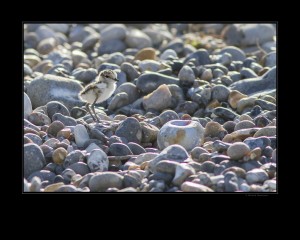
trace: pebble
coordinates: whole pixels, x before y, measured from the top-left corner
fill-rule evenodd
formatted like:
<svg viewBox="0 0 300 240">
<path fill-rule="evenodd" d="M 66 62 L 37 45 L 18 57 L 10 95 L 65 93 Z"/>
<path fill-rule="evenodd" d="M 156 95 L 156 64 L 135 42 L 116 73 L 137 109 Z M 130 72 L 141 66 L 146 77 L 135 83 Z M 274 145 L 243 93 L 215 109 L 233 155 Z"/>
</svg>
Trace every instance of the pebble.
<svg viewBox="0 0 300 240">
<path fill-rule="evenodd" d="M 125 62 L 121 64 L 121 70 L 126 73 L 127 79 L 131 82 L 135 80 L 135 79 L 139 77 L 140 74 L 139 73 L 134 67 L 131 63 Z"/>
<path fill-rule="evenodd" d="M 78 147 L 82 148 L 84 146 L 85 142 L 89 140 L 90 138 L 86 129 L 84 125 L 80 124 L 77 124 L 74 129 L 74 133 L 75 141 Z"/>
<path fill-rule="evenodd" d="M 49 185 L 45 187 L 44 192 L 53 192 L 59 188 L 60 187 L 64 185 L 62 182 L 58 182 L 60 183 L 54 183 Z"/>
<path fill-rule="evenodd" d="M 247 145 L 249 146 L 250 150 L 252 150 L 256 148 L 261 148 L 262 150 L 266 148 L 268 145 L 269 147 L 271 143 L 270 139 L 264 136 L 260 136 L 262 137 L 250 137 L 244 140 L 243 142 Z"/>
<path fill-rule="evenodd" d="M 269 179 L 268 174 L 262 169 L 254 169 L 247 172 L 246 177 L 247 182 L 249 185 L 257 183 L 262 183 L 267 180 Z"/>
<path fill-rule="evenodd" d="M 209 64 L 211 63 L 211 61 L 209 57 L 209 55 L 206 49 L 198 49 L 198 50 L 192 53 L 185 58 L 184 63 L 184 64 L 188 62 L 189 60 L 194 59 L 195 59 L 195 65 L 197 66 Z"/>
<path fill-rule="evenodd" d="M 63 129 L 65 128 L 63 127 L 65 127 L 63 123 L 59 121 L 53 121 L 49 126 L 47 130 L 47 133 L 53 136 L 54 137 L 56 137 L 58 132 Z"/>
<path fill-rule="evenodd" d="M 84 176 L 89 173 L 90 173 L 90 169 L 86 163 L 82 162 L 76 162 L 76 163 L 69 165 L 68 168 L 72 170 L 77 174 L 81 174 L 79 175 Z"/>
<path fill-rule="evenodd" d="M 227 133 L 227 132 L 222 126 L 222 125 L 217 122 L 215 122 L 211 121 L 213 122 L 208 122 L 205 127 L 204 135 L 205 139 L 207 137 L 214 138 L 216 137 L 220 139 L 224 139 L 223 138 Z"/>
<path fill-rule="evenodd" d="M 52 156 L 54 164 L 55 163 L 60 165 L 63 164 L 64 160 L 66 157 L 68 153 L 64 148 L 60 147 L 54 150 Z"/>
<path fill-rule="evenodd" d="M 138 144 L 133 142 L 129 142 L 127 145 L 134 155 L 139 155 L 145 153 L 146 153 L 146 151 L 143 147 Z"/>
<path fill-rule="evenodd" d="M 232 121 L 227 121 L 227 122 L 223 124 L 223 127 L 228 133 L 232 133 L 234 130 L 236 123 Z"/>
<path fill-rule="evenodd" d="M 238 191 L 238 182 L 237 184 L 238 180 L 236 174 L 233 172 L 226 172 L 224 176 L 224 184 L 225 192 L 234 192 Z"/>
<path fill-rule="evenodd" d="M 161 74 L 153 72 L 149 73 L 145 73 L 139 76 L 136 83 L 137 88 L 142 92 L 147 94 L 154 91 L 155 90 L 160 86 L 163 84 L 174 84 L 179 85 L 179 79 Z"/>
<path fill-rule="evenodd" d="M 68 168 L 71 165 L 78 162 L 83 162 L 85 157 L 85 155 L 79 150 L 75 150 L 69 153 L 68 154 L 65 159 L 63 163 L 64 168 Z"/>
<path fill-rule="evenodd" d="M 155 126 L 151 124 L 145 122 L 141 122 L 140 125 L 141 125 L 142 133 L 142 143 L 151 143 L 155 141 L 156 141 L 158 133 L 159 133 L 159 129 Z"/>
<path fill-rule="evenodd" d="M 123 52 L 126 48 L 126 43 L 125 45 L 124 41 L 117 39 L 112 39 L 114 40 L 106 41 L 101 43 L 99 48 L 98 49 L 98 55 L 101 56 L 105 54 L 110 54 L 116 52 Z"/>
<path fill-rule="evenodd" d="M 156 58 L 156 50 L 153 48 L 144 48 L 142 49 L 136 54 L 134 59 L 137 60 L 138 60 L 142 61 L 147 59 L 151 60 L 155 60 Z"/>
<path fill-rule="evenodd" d="M 201 184 L 199 184 L 191 182 L 184 182 L 181 186 L 181 190 L 184 192 L 213 192 L 213 190 L 212 189 Z"/>
<path fill-rule="evenodd" d="M 39 146 L 42 145 L 43 141 L 42 140 L 38 135 L 31 133 L 27 133 L 25 134 L 24 135 L 24 139 L 25 137 L 27 138 L 31 140 L 31 141 Z"/>
<path fill-rule="evenodd" d="M 37 126 L 49 125 L 51 122 L 50 118 L 46 115 L 42 113 L 38 112 L 33 112 L 27 117 L 28 121 L 29 121 L 33 124 Z"/>
<path fill-rule="evenodd" d="M 203 162 L 201 166 L 201 171 L 209 173 L 213 173 L 216 165 L 214 162 L 208 160 L 208 161 Z"/>
<path fill-rule="evenodd" d="M 29 143 L 24 145 L 24 174 L 25 178 L 28 178 L 29 175 L 34 172 L 42 169 L 46 164 L 46 163 L 43 152 L 39 146 L 33 143 Z"/>
<path fill-rule="evenodd" d="M 160 111 L 164 109 L 169 107 L 171 104 L 172 99 L 171 98 L 172 95 L 169 89 L 166 84 L 161 84 L 156 90 L 151 93 L 147 95 L 143 98 L 143 106 L 147 112 L 150 109 L 154 109 Z"/>
<path fill-rule="evenodd" d="M 188 176 L 195 174 L 195 171 L 190 165 L 182 163 L 177 165 L 175 171 L 175 175 L 172 181 L 172 183 L 176 186 L 180 186 L 185 180 Z"/>
<path fill-rule="evenodd" d="M 168 60 L 168 59 L 170 56 L 175 57 L 177 57 L 177 53 L 172 49 L 166 49 L 165 52 L 164 50 L 160 56 L 160 59 L 163 60 Z"/>
<path fill-rule="evenodd" d="M 245 143 L 237 142 L 235 143 L 234 143 L 228 148 L 227 153 L 229 157 L 233 160 L 238 160 L 242 159 L 242 158 L 250 153 L 250 148 Z"/>
<path fill-rule="evenodd" d="M 266 67 L 270 67 L 270 68 L 274 66 L 276 66 L 276 52 L 274 51 L 269 53 L 264 57 L 263 62 L 264 60 L 264 66 Z"/>
<path fill-rule="evenodd" d="M 147 153 L 141 154 L 134 160 L 134 163 L 140 165 L 145 162 L 149 161 L 153 159 L 159 155 L 158 153 L 148 152 Z"/>
<path fill-rule="evenodd" d="M 272 103 L 261 99 L 257 99 L 255 102 L 255 105 L 259 105 L 263 110 L 267 110 L 269 111 L 276 110 L 276 105 Z"/>
<path fill-rule="evenodd" d="M 224 48 L 218 53 L 223 54 L 228 53 L 230 54 L 233 61 L 244 61 L 246 57 L 245 53 L 239 48 L 234 46 L 228 46 Z"/>
<path fill-rule="evenodd" d="M 141 143 L 142 137 L 142 130 L 140 124 L 137 119 L 136 119 L 132 117 L 128 117 L 127 119 L 122 122 L 116 130 L 115 134 L 120 137 L 124 137 L 125 138 L 130 142 Z"/>
<path fill-rule="evenodd" d="M 109 188 L 114 188 L 121 189 L 123 184 L 123 181 L 124 177 L 116 173 L 112 172 L 102 172 L 104 173 L 99 173 L 91 177 L 88 184 L 91 192 L 103 192 L 107 190 Z"/>
<path fill-rule="evenodd" d="M 126 35 L 126 26 L 123 24 L 110 24 L 99 32 L 101 37 L 100 36 L 101 41 L 106 42 L 111 40 L 115 40 L 116 39 L 121 40 L 125 39 Z"/>
<path fill-rule="evenodd" d="M 201 141 L 203 141 L 204 133 L 204 129 L 200 123 L 196 121 L 184 120 L 171 120 L 165 124 L 159 131 L 157 138 L 157 144 L 160 149 L 164 149 L 169 146 L 174 144 L 178 144 L 184 147 L 188 151 L 192 150 L 195 147 L 200 144 Z"/>
<path fill-rule="evenodd" d="M 103 172 L 108 170 L 109 161 L 107 156 L 106 154 L 103 150 L 99 149 L 94 149 L 90 154 L 87 159 L 87 163 L 89 168 L 90 168 L 91 172 L 95 172 L 98 171 Z"/>
<path fill-rule="evenodd" d="M 159 116 L 160 122 L 162 126 L 166 123 L 172 120 L 176 120 L 180 118 L 179 117 L 177 113 L 175 111 L 171 110 L 166 110 L 162 112 Z"/>
<path fill-rule="evenodd" d="M 40 182 L 48 181 L 48 184 L 52 184 L 54 182 L 55 174 L 52 172 L 45 170 L 38 170 L 40 171 L 36 171 L 31 174 L 30 175 L 27 179 L 28 181 L 32 181 L 33 178 L 37 177 L 42 181 Z"/>
<path fill-rule="evenodd" d="M 152 173 L 155 168 L 156 164 L 162 160 L 169 160 L 177 162 L 182 162 L 188 158 L 189 157 L 187 151 L 181 146 L 177 144 L 173 144 L 165 148 L 165 149 L 161 151 L 161 153 L 149 162 L 149 168 Z"/>
<path fill-rule="evenodd" d="M 125 41 L 128 47 L 133 48 L 141 49 L 143 48 L 150 47 L 152 46 L 152 42 L 150 38 L 146 34 L 141 31 L 137 29 L 132 29 L 128 31 L 126 36 Z"/>
<path fill-rule="evenodd" d="M 68 109 L 61 103 L 57 101 L 51 101 L 46 104 L 47 114 L 51 120 L 52 118 L 55 113 L 59 113 L 65 116 L 70 116 L 70 113 Z"/>
<path fill-rule="evenodd" d="M 194 82 L 195 78 L 195 75 L 193 70 L 192 69 L 192 68 L 187 65 L 184 65 L 179 72 L 178 76 L 181 86 L 192 86 Z"/>
<path fill-rule="evenodd" d="M 227 101 L 228 97 L 230 93 L 230 90 L 226 87 L 222 85 L 215 85 L 212 89 L 212 99 L 215 99 L 219 101 L 220 102 Z"/>
<path fill-rule="evenodd" d="M 255 133 L 253 137 L 268 136 L 275 136 L 276 134 L 276 126 L 267 126 L 263 128 L 262 128 Z"/>
<path fill-rule="evenodd" d="M 256 93 L 265 90 L 269 90 L 276 89 L 276 66 L 272 68 L 263 75 L 258 77 L 240 80 L 232 84 L 229 88 L 233 90 L 237 90 L 244 94 L 248 94 L 247 95 Z"/>
<path fill-rule="evenodd" d="M 277 162 L 277 153 L 276 155 L 277 150 L 275 148 L 272 153 L 272 160 L 275 162 Z"/>
<path fill-rule="evenodd" d="M 199 156 L 203 153 L 207 153 L 209 152 L 205 149 L 201 147 L 196 147 L 192 149 L 191 154 L 192 159 L 199 159 Z"/>
<path fill-rule="evenodd" d="M 126 93 L 128 97 L 128 103 L 132 103 L 138 99 L 140 95 L 138 90 L 136 86 L 132 83 L 128 82 L 122 84 L 116 89 L 115 94 L 122 93 Z"/>
<path fill-rule="evenodd" d="M 172 175 L 173 176 L 174 176 L 176 171 L 176 167 L 180 165 L 179 163 L 173 161 L 167 160 L 163 160 L 156 164 L 154 171 L 155 169 L 155 172 L 167 173 Z"/>
<path fill-rule="evenodd" d="M 245 120 L 238 122 L 235 126 L 234 131 L 241 130 L 239 129 L 254 128 L 255 126 L 256 125 L 252 122 L 254 121 Z"/>
<path fill-rule="evenodd" d="M 37 46 L 37 49 L 40 54 L 44 55 L 49 54 L 52 50 L 53 52 L 54 47 L 56 46 L 57 42 L 55 38 L 46 38 L 48 39 L 44 39 L 39 42 Z"/>
<path fill-rule="evenodd" d="M 231 110 L 230 110 L 226 108 L 220 107 L 218 107 L 214 109 L 213 112 L 216 116 L 220 117 L 225 119 L 232 120 L 239 115 L 237 114 Z"/>
<path fill-rule="evenodd" d="M 114 143 L 110 145 L 109 152 L 112 156 L 120 156 L 133 155 L 133 154 L 129 147 L 126 145 L 122 143 Z"/>
<path fill-rule="evenodd" d="M 80 81 L 84 83 L 89 83 L 94 80 L 97 76 L 97 70 L 93 68 L 84 69 L 80 67 L 77 67 L 72 73 L 72 75 L 75 79 Z"/>
</svg>

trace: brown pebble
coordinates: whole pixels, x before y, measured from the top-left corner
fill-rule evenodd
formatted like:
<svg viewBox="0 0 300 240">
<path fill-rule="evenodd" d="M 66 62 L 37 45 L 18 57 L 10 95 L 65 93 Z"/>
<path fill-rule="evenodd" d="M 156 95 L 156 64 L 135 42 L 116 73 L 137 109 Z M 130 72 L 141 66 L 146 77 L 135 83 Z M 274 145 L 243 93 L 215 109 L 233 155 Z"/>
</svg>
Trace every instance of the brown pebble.
<svg viewBox="0 0 300 240">
<path fill-rule="evenodd" d="M 63 123 L 62 122 L 55 120 L 57 121 L 54 121 L 50 124 L 48 130 L 47 128 L 47 133 L 55 137 L 57 136 L 57 133 L 65 127 Z"/>
<path fill-rule="evenodd" d="M 33 143 L 31 139 L 25 136 L 24 137 L 24 144 L 31 143 Z"/>
<path fill-rule="evenodd" d="M 40 135 L 37 133 L 39 132 L 33 129 L 28 127 L 24 127 L 24 134 L 28 133 L 32 133 L 38 135 Z"/>
<path fill-rule="evenodd" d="M 232 90 L 229 95 L 228 98 L 228 102 L 232 108 L 237 108 L 237 104 L 242 98 L 246 98 L 248 96 L 244 94 L 243 94 L 240 92 L 236 90 Z"/>
<path fill-rule="evenodd" d="M 212 138 L 217 137 L 221 139 L 227 134 L 227 132 L 223 127 L 222 125 L 217 122 L 211 121 L 206 124 L 204 133 L 204 137 L 210 137 Z"/>
<path fill-rule="evenodd" d="M 58 147 L 60 148 L 55 149 L 52 156 L 53 162 L 60 165 L 63 164 L 64 160 L 66 157 L 68 153 L 63 147 Z"/>
<path fill-rule="evenodd" d="M 261 148 L 258 147 L 254 149 L 250 152 L 250 159 L 253 160 L 259 160 L 261 156 L 262 152 Z"/>
<path fill-rule="evenodd" d="M 135 60 L 140 60 L 140 61 L 148 59 L 153 60 L 157 59 L 156 58 L 156 50 L 153 48 L 144 48 L 140 50 L 136 55 L 134 59 Z"/>
<path fill-rule="evenodd" d="M 65 128 L 61 130 L 57 133 L 57 137 L 62 137 L 66 139 L 69 139 L 71 135 L 71 129 L 69 128 Z"/>
<path fill-rule="evenodd" d="M 242 120 L 244 121 L 239 121 L 241 122 L 237 123 L 234 129 L 234 131 L 236 131 L 242 129 L 252 128 L 256 126 L 255 125 L 252 121 L 246 120 Z"/>
<path fill-rule="evenodd" d="M 253 137 L 268 136 L 275 136 L 276 134 L 276 126 L 269 126 L 262 128 L 255 133 Z"/>
</svg>

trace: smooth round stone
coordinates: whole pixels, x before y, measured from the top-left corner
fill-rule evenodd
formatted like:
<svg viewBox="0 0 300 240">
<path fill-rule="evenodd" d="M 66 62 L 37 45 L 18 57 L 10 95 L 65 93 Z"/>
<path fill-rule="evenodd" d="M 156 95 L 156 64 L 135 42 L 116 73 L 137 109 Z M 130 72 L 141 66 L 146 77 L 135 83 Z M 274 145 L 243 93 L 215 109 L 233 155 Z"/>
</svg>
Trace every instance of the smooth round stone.
<svg viewBox="0 0 300 240">
<path fill-rule="evenodd" d="M 57 42 L 55 38 L 46 38 L 48 39 L 44 39 L 39 42 L 37 46 L 37 49 L 40 54 L 44 55 L 49 54 L 52 50 L 53 52 L 54 47 L 56 46 Z"/>
<path fill-rule="evenodd" d="M 203 139 L 204 135 L 204 129 L 199 122 L 188 120 L 171 120 L 164 125 L 160 130 L 157 137 L 157 143 L 160 149 L 164 149 L 169 146 L 174 144 L 178 144 L 184 147 L 188 151 L 192 150 L 195 147 L 200 144 Z"/>
<path fill-rule="evenodd" d="M 276 52 L 274 51 L 275 52 L 271 52 L 266 55 L 263 60 L 264 64 L 263 66 L 266 67 L 271 67 L 276 66 Z"/>
<path fill-rule="evenodd" d="M 159 116 L 160 121 L 161 125 L 163 125 L 168 122 L 172 120 L 176 120 L 180 118 L 179 117 L 177 113 L 175 111 L 171 110 L 165 110 L 167 111 L 163 111 Z"/>
<path fill-rule="evenodd" d="M 31 141 L 39 146 L 42 145 L 43 141 L 42 140 L 38 135 L 31 133 L 27 133 L 23 136 L 30 139 Z"/>
<path fill-rule="evenodd" d="M 83 147 L 86 141 L 88 141 L 90 138 L 86 129 L 84 125 L 80 124 L 77 124 L 74 129 L 74 133 L 75 141 L 78 147 Z"/>
<path fill-rule="evenodd" d="M 109 63 L 112 63 L 120 66 L 122 63 L 126 61 L 125 57 L 122 53 L 118 52 L 117 52 L 110 54 L 107 60 L 105 60 Z"/>
<path fill-rule="evenodd" d="M 193 82 L 194 84 L 195 77 L 194 70 L 193 72 L 192 68 L 187 65 L 184 65 L 179 72 L 178 77 L 181 85 L 184 86 L 192 86 Z"/>
<path fill-rule="evenodd" d="M 46 145 L 52 148 L 55 148 L 60 141 L 59 140 L 54 138 L 51 138 L 44 142 L 44 145 Z"/>
<path fill-rule="evenodd" d="M 190 165 L 182 163 L 177 165 L 175 171 L 175 175 L 172 181 L 173 184 L 177 186 L 180 186 L 185 180 L 188 176 L 193 175 L 196 173 L 195 171 Z"/>
<path fill-rule="evenodd" d="M 188 158 L 189 156 L 186 150 L 182 146 L 177 144 L 174 144 L 167 147 L 158 155 L 153 159 L 149 162 L 149 169 L 153 172 L 155 168 L 156 164 L 162 160 L 169 160 L 177 162 L 182 162 Z M 149 152 L 148 154 L 150 154 Z"/>
<path fill-rule="evenodd" d="M 58 147 L 60 148 L 55 149 L 53 152 L 52 156 L 53 162 L 59 165 L 62 165 L 68 153 L 67 150 L 62 147 Z"/>
<path fill-rule="evenodd" d="M 140 186 L 141 182 L 141 180 L 134 176 L 127 174 L 125 174 L 123 180 L 123 186 L 127 188 L 128 187 L 136 188 Z"/>
<path fill-rule="evenodd" d="M 201 184 L 199 184 L 191 182 L 185 182 L 180 186 L 182 187 L 180 187 L 183 192 L 212 192 L 214 191 L 210 188 Z"/>
<path fill-rule="evenodd" d="M 45 187 L 44 192 L 53 192 L 59 188 L 60 187 L 64 185 L 62 182 L 57 182 L 59 183 L 54 183 L 49 185 Z"/>
<path fill-rule="evenodd" d="M 267 158 L 271 158 L 272 157 L 273 149 L 269 146 L 268 146 L 262 151 L 262 155 L 266 156 Z"/>
<path fill-rule="evenodd" d="M 243 163 L 238 166 L 242 168 L 247 172 L 250 171 L 254 169 L 259 168 L 263 165 L 262 164 L 256 160 L 248 160 L 248 161 Z"/>
<path fill-rule="evenodd" d="M 163 160 L 159 162 L 155 167 L 155 172 L 158 172 L 172 174 L 173 176 L 175 175 L 176 167 L 180 164 L 176 162 L 167 160 Z"/>
<path fill-rule="evenodd" d="M 41 182 L 40 178 L 36 177 L 34 177 L 31 181 L 30 188 L 30 192 L 40 192 L 41 186 Z"/>
<path fill-rule="evenodd" d="M 276 126 L 269 126 L 262 128 L 255 133 L 253 137 L 268 136 L 275 136 L 276 134 Z"/>
<path fill-rule="evenodd" d="M 150 60 L 155 60 L 156 58 L 156 50 L 153 48 L 144 48 L 142 49 L 136 54 L 134 59 L 137 60 L 138 60 L 142 61 L 147 59 Z"/>
<path fill-rule="evenodd" d="M 87 162 L 88 166 L 92 172 L 100 171 L 101 172 L 106 171 L 108 170 L 109 162 L 108 158 L 106 154 L 103 150 L 99 149 L 95 149 L 97 150 L 93 150 L 88 157 Z"/>
<path fill-rule="evenodd" d="M 55 190 L 53 191 L 56 192 L 81 192 L 79 189 L 72 185 L 63 185 L 59 187 Z"/>
<path fill-rule="evenodd" d="M 101 43 L 99 49 L 98 47 L 98 52 L 99 56 L 106 54 L 110 54 L 116 52 L 122 52 L 126 49 L 126 45 L 123 41 L 116 39 L 112 39 L 114 40 L 106 41 Z"/>
<path fill-rule="evenodd" d="M 244 61 L 246 57 L 244 52 L 239 48 L 233 46 L 229 46 L 224 48 L 220 51 L 220 54 L 229 53 L 231 56 L 233 61 Z"/>
<path fill-rule="evenodd" d="M 57 101 L 51 101 L 46 104 L 47 112 L 47 114 L 51 120 L 52 118 L 55 113 L 59 113 L 65 116 L 70 116 L 69 110 L 61 103 Z"/>
<path fill-rule="evenodd" d="M 253 122 L 253 120 L 250 116 L 246 114 L 243 114 L 239 117 L 239 121 L 246 121 L 244 120 L 248 121 Z"/>
<path fill-rule="evenodd" d="M 257 183 L 262 183 L 269 179 L 268 175 L 265 170 L 259 169 L 254 169 L 252 170 L 247 172 L 246 177 L 247 182 L 249 185 Z"/>
<path fill-rule="evenodd" d="M 258 105 L 264 110 L 266 110 L 271 111 L 276 110 L 276 106 L 275 104 L 261 99 L 257 99 L 254 104 L 257 105 Z"/>
<path fill-rule="evenodd" d="M 233 160 L 238 160 L 242 158 L 248 154 L 250 153 L 250 148 L 245 143 L 239 142 L 235 142 L 237 143 L 234 143 L 228 148 L 227 153 L 229 157 Z"/>
<path fill-rule="evenodd" d="M 79 150 L 75 150 L 75 151 L 70 152 L 66 157 L 63 164 L 64 168 L 66 168 L 71 165 L 78 162 L 83 162 L 83 161 L 85 157 L 83 153 Z"/>
<path fill-rule="evenodd" d="M 266 148 L 266 147 L 271 145 L 271 142 L 269 138 L 262 136 L 263 137 L 258 137 L 256 138 L 250 137 L 244 140 L 244 143 L 248 145 L 251 151 L 252 150 L 256 148 L 261 148 L 262 150 Z"/>
<path fill-rule="evenodd" d="M 37 126 L 49 125 L 51 122 L 50 118 L 46 115 L 42 113 L 38 112 L 32 112 L 28 117 L 27 119 L 32 123 Z"/>
<path fill-rule="evenodd" d="M 125 62 L 121 64 L 121 70 L 126 73 L 127 78 L 129 81 L 133 81 L 135 79 L 139 77 L 139 73 L 134 67 L 131 63 Z"/>
<path fill-rule="evenodd" d="M 71 117 L 65 116 L 60 113 L 55 113 L 52 118 L 52 121 L 56 121 L 57 120 L 61 122 L 66 126 L 76 126 L 77 123 L 75 119 Z"/>
<path fill-rule="evenodd" d="M 231 145 L 231 144 L 223 142 L 219 140 L 217 140 L 213 142 L 213 150 L 218 152 L 222 152 L 227 151 L 227 150 Z"/>
<path fill-rule="evenodd" d="M 170 106 L 172 102 L 172 95 L 167 85 L 165 84 L 163 84 L 156 89 L 156 90 L 151 93 L 147 95 L 143 98 L 143 106 L 146 111 L 153 109 L 160 111 L 161 111 L 169 107 L 171 107 Z"/>
<path fill-rule="evenodd" d="M 126 34 L 126 26 L 123 24 L 109 24 L 109 25 L 100 31 L 101 39 L 101 41 L 109 41 L 115 39 L 123 40 L 125 38 Z"/>
<path fill-rule="evenodd" d="M 113 111 L 129 104 L 129 97 L 127 93 L 121 92 L 122 93 L 118 93 L 113 97 L 108 106 L 108 110 Z"/>
<path fill-rule="evenodd" d="M 237 108 L 237 105 L 240 100 L 244 98 L 247 98 L 247 95 L 243 94 L 240 92 L 236 90 L 233 90 L 229 93 L 228 98 L 228 102 L 233 109 Z"/>
<path fill-rule="evenodd" d="M 246 79 L 233 83 L 230 87 L 230 89 L 235 90 L 237 90 L 244 94 L 248 95 L 261 92 L 261 91 L 272 90 L 276 89 L 276 77 L 277 79 L 276 70 L 276 66 L 275 66 L 269 70 L 261 76 L 253 78 Z"/>
<path fill-rule="evenodd" d="M 167 76 L 159 73 L 151 72 L 147 72 L 149 73 L 145 73 L 139 76 L 136 83 L 137 88 L 142 92 L 146 94 L 150 93 L 157 89 L 157 88 L 163 84 L 172 84 L 179 85 L 179 80 L 180 79 L 169 76 Z M 170 90 L 172 93 L 171 89 Z"/>
<path fill-rule="evenodd" d="M 218 137 L 216 138 L 222 139 L 227 133 L 227 132 L 222 126 L 222 125 L 217 122 L 215 122 L 211 121 L 213 122 L 208 122 L 205 127 L 204 136 L 205 137 L 209 137 L 213 138 Z"/>
<path fill-rule="evenodd" d="M 117 136 L 126 138 L 128 141 L 138 143 L 138 144 L 141 142 L 142 138 L 142 130 L 139 122 L 136 118 L 130 117 L 129 117 L 121 123 L 117 129 L 115 133 Z"/>
<path fill-rule="evenodd" d="M 28 116 L 32 113 L 32 106 L 31 101 L 27 94 L 25 92 L 24 94 L 24 118 L 26 118 L 27 120 Z"/>
<path fill-rule="evenodd" d="M 254 118 L 254 122 L 256 126 L 261 128 L 265 127 L 272 122 L 265 117 L 265 116 L 260 115 Z"/>
<path fill-rule="evenodd" d="M 41 171 L 36 171 L 31 174 L 30 175 L 27 179 L 29 181 L 31 181 L 34 177 L 38 177 L 41 181 L 41 182 L 45 181 L 49 181 L 49 185 L 50 184 L 54 182 L 55 175 L 56 176 L 53 172 L 45 170 L 39 170 Z"/>
<path fill-rule="evenodd" d="M 215 85 L 212 89 L 212 99 L 215 99 L 219 101 L 220 102 L 227 101 L 230 91 L 228 88 L 222 85 Z"/>
<path fill-rule="evenodd" d="M 152 41 L 149 36 L 148 36 L 144 33 L 141 31 L 137 29 L 132 29 L 127 32 L 127 34 L 125 40 L 126 43 L 129 48 L 133 48 L 142 49 L 148 47 L 152 47 Z"/>
<path fill-rule="evenodd" d="M 143 147 L 138 144 L 133 142 L 129 142 L 127 145 L 130 149 L 134 155 L 139 155 L 145 153 L 146 153 L 146 151 Z"/>
<path fill-rule="evenodd" d="M 145 143 L 151 143 L 155 141 L 156 141 L 159 130 L 157 127 L 151 124 L 145 122 L 141 122 L 140 124 L 142 129 L 142 142 Z"/>
<path fill-rule="evenodd" d="M 205 149 L 201 147 L 196 147 L 192 149 L 191 154 L 192 159 L 197 159 L 197 161 L 202 153 L 207 153 L 209 152 Z"/>
<path fill-rule="evenodd" d="M 29 143 L 24 145 L 24 174 L 25 178 L 28 178 L 29 175 L 34 172 L 42 169 L 46 164 L 46 163 L 43 152 L 39 146 L 33 143 Z"/>
<path fill-rule="evenodd" d="M 234 130 L 236 123 L 232 121 L 227 121 L 227 122 L 223 124 L 223 127 L 228 133 L 232 133 Z"/>
<path fill-rule="evenodd" d="M 126 145 L 122 143 L 114 143 L 110 145 L 109 151 L 110 155 L 114 156 L 118 156 L 133 155 L 133 154 L 129 147 Z"/>
<path fill-rule="evenodd" d="M 97 76 L 97 70 L 93 68 L 84 69 L 79 67 L 72 72 L 72 76 L 76 78 L 75 79 L 85 83 L 88 83 L 95 79 Z"/>
<path fill-rule="evenodd" d="M 25 136 L 24 135 L 24 139 L 23 144 L 32 143 L 34 142 L 29 138 Z"/>
<path fill-rule="evenodd" d="M 82 51 L 86 52 L 90 50 L 93 50 L 96 44 L 99 40 L 100 37 L 99 34 L 92 34 L 88 36 L 83 40 L 82 45 Z"/>
<path fill-rule="evenodd" d="M 134 163 L 140 165 L 144 163 L 145 162 L 149 161 L 153 159 L 159 155 L 158 153 L 150 152 L 146 152 L 148 153 L 140 154 L 134 161 Z"/>
<path fill-rule="evenodd" d="M 123 181 L 124 177 L 116 173 L 112 172 L 106 172 L 102 173 L 99 173 L 91 177 L 89 181 L 89 187 L 91 192 L 103 192 L 107 190 L 109 188 L 114 188 L 121 189 L 123 185 Z"/>
<path fill-rule="evenodd" d="M 234 112 L 226 108 L 220 107 L 218 107 L 214 109 L 213 112 L 216 116 L 220 117 L 225 119 L 232 120 L 239 115 Z"/>
<path fill-rule="evenodd" d="M 208 51 L 205 49 L 200 49 L 196 51 L 187 56 L 184 62 L 184 64 L 188 62 L 189 60 L 194 59 L 195 59 L 195 65 L 197 66 L 204 65 L 212 63 L 211 62 Z"/>
<path fill-rule="evenodd" d="M 164 50 L 160 56 L 160 59 L 163 60 L 168 60 L 168 59 L 170 56 L 175 57 L 177 57 L 177 53 L 172 49 L 166 49 L 165 52 Z"/>
<path fill-rule="evenodd" d="M 201 170 L 199 170 L 205 172 L 209 173 L 213 173 L 216 165 L 214 162 L 210 161 L 206 161 L 204 162 L 203 162 L 201 166 Z"/>
<path fill-rule="evenodd" d="M 57 133 L 65 127 L 63 123 L 59 121 L 53 121 L 49 126 L 47 130 L 47 133 L 55 137 L 57 136 Z"/>
<path fill-rule="evenodd" d="M 73 164 L 72 163 L 69 167 L 68 165 L 68 168 L 73 170 L 76 174 L 81 174 L 79 175 L 83 176 L 87 174 L 90 173 L 90 170 L 87 164 L 82 162 L 78 162 Z"/>
<path fill-rule="evenodd" d="M 254 128 L 255 126 L 256 125 L 252 122 L 254 121 L 245 120 L 238 122 L 235 126 L 234 131 L 241 130 L 239 129 Z"/>
<path fill-rule="evenodd" d="M 166 45 L 166 47 L 161 50 L 164 51 L 168 49 L 174 50 L 177 54 L 181 53 L 183 51 L 184 45 L 182 39 L 178 38 L 176 38 L 172 40 Z"/>
<path fill-rule="evenodd" d="M 241 75 L 243 79 L 252 78 L 258 77 L 258 76 L 252 69 L 246 68 L 244 66 L 240 72 Z"/>
<path fill-rule="evenodd" d="M 246 171 L 243 169 L 239 167 L 230 167 L 228 168 L 222 172 L 222 175 L 224 175 L 228 172 L 231 172 L 235 173 L 237 177 L 241 178 L 245 178 L 246 176 Z"/>
<path fill-rule="evenodd" d="M 214 155 L 210 157 L 212 158 L 210 158 L 215 164 L 219 164 L 223 161 L 225 160 L 229 160 L 231 158 L 226 155 L 219 154 L 221 155 Z"/>
</svg>

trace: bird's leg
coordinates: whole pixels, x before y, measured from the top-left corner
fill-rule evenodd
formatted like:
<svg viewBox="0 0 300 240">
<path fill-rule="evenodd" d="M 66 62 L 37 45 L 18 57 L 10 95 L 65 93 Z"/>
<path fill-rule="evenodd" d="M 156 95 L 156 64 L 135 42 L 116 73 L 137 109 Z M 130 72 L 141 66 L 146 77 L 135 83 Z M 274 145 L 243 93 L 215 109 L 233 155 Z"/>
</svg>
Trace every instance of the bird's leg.
<svg viewBox="0 0 300 240">
<path fill-rule="evenodd" d="M 95 100 L 91 106 L 93 112 L 96 118 L 98 123 L 100 122 L 100 121 L 95 111 L 95 107 L 94 106 L 99 97 L 99 96 L 98 94 Z"/>
<path fill-rule="evenodd" d="M 90 104 L 88 103 L 86 103 L 85 107 L 89 113 L 92 117 L 95 122 L 96 120 L 94 116 L 93 116 L 89 107 Z"/>
</svg>

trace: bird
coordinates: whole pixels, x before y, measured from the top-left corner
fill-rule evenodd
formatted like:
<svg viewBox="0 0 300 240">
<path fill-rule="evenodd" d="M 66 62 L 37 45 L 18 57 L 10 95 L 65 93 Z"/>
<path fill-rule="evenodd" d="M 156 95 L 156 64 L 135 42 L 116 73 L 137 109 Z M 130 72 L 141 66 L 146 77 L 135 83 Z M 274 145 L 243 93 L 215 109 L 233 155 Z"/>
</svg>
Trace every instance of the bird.
<svg viewBox="0 0 300 240">
<path fill-rule="evenodd" d="M 85 107 L 92 117 L 94 121 L 100 122 L 100 121 L 95 111 L 95 104 L 103 102 L 109 98 L 114 92 L 116 88 L 116 84 L 118 80 L 117 78 L 117 74 L 114 70 L 108 69 L 104 69 L 106 70 L 101 71 L 97 77 L 96 76 L 96 81 L 93 82 L 87 85 L 79 94 L 79 98 L 86 103 Z M 90 103 L 93 112 L 95 116 L 95 118 L 92 114 L 90 110 Z"/>
</svg>

